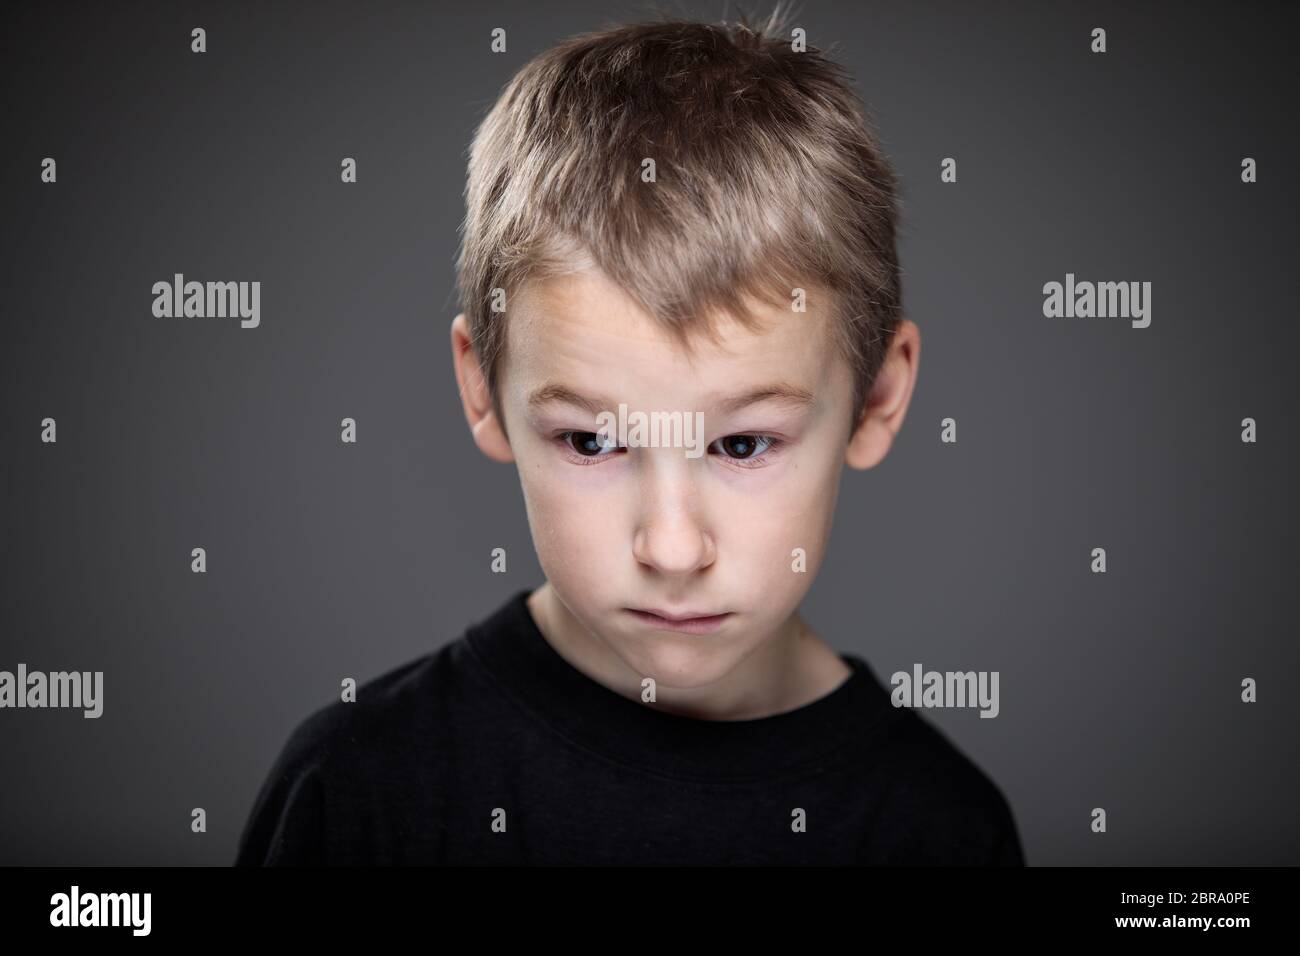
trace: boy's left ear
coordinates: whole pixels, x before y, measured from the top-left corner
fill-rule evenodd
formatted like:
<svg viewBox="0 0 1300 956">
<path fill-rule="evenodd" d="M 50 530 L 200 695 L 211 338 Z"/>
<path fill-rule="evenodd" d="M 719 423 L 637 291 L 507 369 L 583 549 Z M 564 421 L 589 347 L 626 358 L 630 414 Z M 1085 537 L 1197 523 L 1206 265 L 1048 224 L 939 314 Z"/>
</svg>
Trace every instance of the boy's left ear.
<svg viewBox="0 0 1300 956">
<path fill-rule="evenodd" d="M 846 451 L 846 463 L 855 469 L 864 470 L 875 466 L 885 457 L 905 418 L 919 368 L 920 336 L 919 328 L 911 320 L 903 319 L 894 333 L 884 361 L 865 404 L 864 410 L 849 440 Z"/>
</svg>

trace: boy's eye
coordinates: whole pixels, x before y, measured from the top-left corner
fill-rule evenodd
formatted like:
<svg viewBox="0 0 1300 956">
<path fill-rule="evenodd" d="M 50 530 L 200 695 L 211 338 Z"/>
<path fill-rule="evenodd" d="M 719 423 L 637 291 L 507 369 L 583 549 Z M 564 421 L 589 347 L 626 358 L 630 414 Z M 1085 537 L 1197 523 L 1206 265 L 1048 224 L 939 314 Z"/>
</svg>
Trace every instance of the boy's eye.
<svg viewBox="0 0 1300 956">
<path fill-rule="evenodd" d="M 757 435 L 730 435 L 719 439 L 717 443 L 721 446 L 728 457 L 740 460 L 752 459 L 766 451 L 774 444 L 774 440 L 765 436 Z"/>
<path fill-rule="evenodd" d="M 599 434 L 591 432 L 569 431 L 560 436 L 561 440 L 574 451 L 585 457 L 609 457 L 600 453 L 604 451 L 617 452 L 620 448 L 612 438 L 608 443 L 602 442 Z"/>
</svg>

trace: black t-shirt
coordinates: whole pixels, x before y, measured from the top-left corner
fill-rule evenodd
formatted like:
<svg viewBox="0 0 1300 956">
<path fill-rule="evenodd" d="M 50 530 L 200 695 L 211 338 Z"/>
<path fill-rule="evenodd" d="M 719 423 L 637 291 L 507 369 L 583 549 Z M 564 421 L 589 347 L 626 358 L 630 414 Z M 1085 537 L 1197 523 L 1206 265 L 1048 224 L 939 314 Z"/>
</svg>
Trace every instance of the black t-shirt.
<svg viewBox="0 0 1300 956">
<path fill-rule="evenodd" d="M 355 702 L 336 701 L 311 714 L 294 730 L 261 789 L 240 840 L 236 865 L 481 864 L 927 864 L 1024 865 L 1021 845 L 1008 804 L 995 784 L 918 713 L 892 705 L 888 691 L 859 656 L 841 655 L 854 673 L 829 694 L 790 712 L 744 721 L 710 721 L 669 714 L 611 691 L 572 666 L 546 642 L 519 591 L 492 615 L 449 644 L 361 685 Z"/>
</svg>

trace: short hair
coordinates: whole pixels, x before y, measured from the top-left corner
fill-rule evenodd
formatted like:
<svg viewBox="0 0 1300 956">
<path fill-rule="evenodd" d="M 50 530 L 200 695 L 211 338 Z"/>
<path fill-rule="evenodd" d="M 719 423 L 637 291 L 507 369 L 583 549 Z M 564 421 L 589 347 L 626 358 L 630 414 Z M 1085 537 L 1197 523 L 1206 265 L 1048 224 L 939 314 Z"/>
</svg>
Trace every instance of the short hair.
<svg viewBox="0 0 1300 956">
<path fill-rule="evenodd" d="M 896 247 L 898 212 L 895 177 L 866 119 L 866 112 L 844 70 L 812 45 L 797 51 L 778 7 L 764 24 L 667 21 L 615 26 L 564 40 L 532 59 L 513 77 L 475 132 L 469 158 L 456 286 L 494 409 L 501 418 L 498 385 L 510 298 L 528 281 L 596 266 L 689 350 L 692 331 L 717 340 L 710 312 L 726 314 L 752 330 L 746 296 L 790 309 L 796 288 L 805 288 L 809 307 L 819 304 L 817 289 L 827 292 L 835 340 L 854 375 L 853 422 L 857 421 L 901 315 L 901 286 Z M 655 159 L 656 181 L 642 181 L 643 159 Z M 505 312 L 492 311 L 494 289 L 506 291 Z"/>
</svg>

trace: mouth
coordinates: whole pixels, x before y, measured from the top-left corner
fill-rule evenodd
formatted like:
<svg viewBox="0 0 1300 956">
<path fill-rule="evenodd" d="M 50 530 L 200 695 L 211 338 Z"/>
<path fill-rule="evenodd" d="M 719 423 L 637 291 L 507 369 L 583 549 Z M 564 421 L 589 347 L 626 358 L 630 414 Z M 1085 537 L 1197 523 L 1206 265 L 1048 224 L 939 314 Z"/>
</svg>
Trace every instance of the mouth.
<svg viewBox="0 0 1300 956">
<path fill-rule="evenodd" d="M 656 628 L 698 634 L 715 632 L 727 620 L 733 615 L 730 611 L 719 614 L 700 614 L 693 612 L 675 615 L 670 615 L 665 612 L 626 608 L 625 611 L 643 623 Z"/>
</svg>

